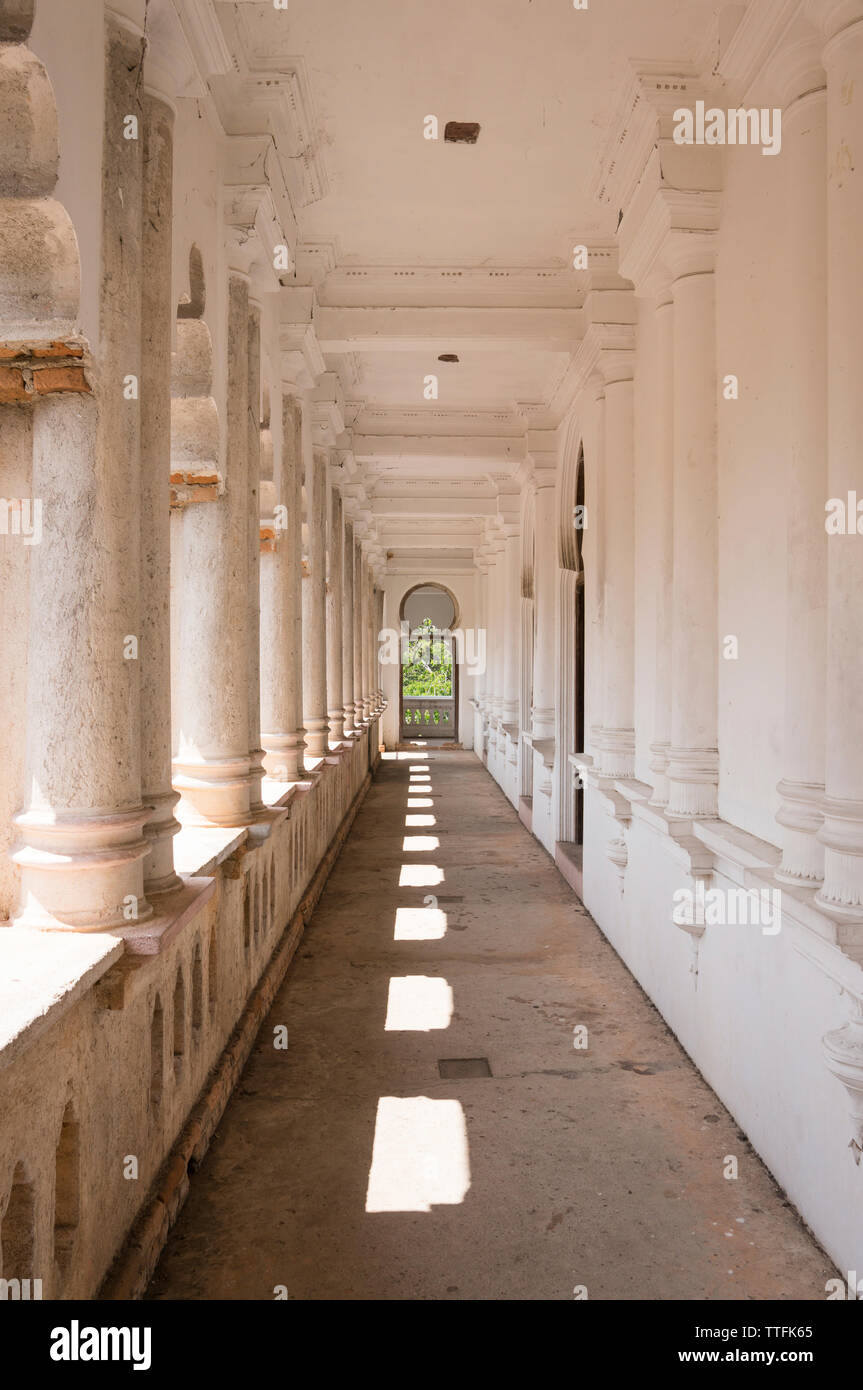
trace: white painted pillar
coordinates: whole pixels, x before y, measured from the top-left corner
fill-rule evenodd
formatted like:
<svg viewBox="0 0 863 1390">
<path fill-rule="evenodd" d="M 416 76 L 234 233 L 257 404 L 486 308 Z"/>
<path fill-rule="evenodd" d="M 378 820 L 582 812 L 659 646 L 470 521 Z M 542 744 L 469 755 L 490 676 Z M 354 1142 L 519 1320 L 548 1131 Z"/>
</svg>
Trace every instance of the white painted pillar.
<svg viewBox="0 0 863 1390">
<path fill-rule="evenodd" d="M 248 608 L 247 633 L 250 790 L 250 815 L 264 818 L 269 814 L 261 798 L 261 783 L 265 774 L 264 762 L 265 751 L 261 745 L 260 702 L 261 678 L 260 542 L 261 418 L 261 312 L 259 303 L 250 302 L 249 311 L 247 367 L 248 375 L 247 402 L 247 458 Z"/>
<path fill-rule="evenodd" d="M 655 640 L 653 739 L 650 746 L 651 758 L 650 768 L 654 778 L 651 804 L 662 809 L 667 805 L 669 796 L 668 765 L 671 742 L 673 586 L 674 547 L 673 536 L 674 496 L 674 309 L 670 283 L 653 304 L 655 355 L 654 365 L 653 429 L 650 443 L 651 483 L 654 493 L 656 535 Z"/>
<path fill-rule="evenodd" d="M 281 410 L 281 436 L 277 435 L 274 465 L 276 506 L 284 508 L 285 527 L 276 532 L 273 552 L 261 556 L 261 741 L 265 751 L 264 765 L 269 778 L 287 783 L 303 779 L 304 730 L 302 723 L 302 685 L 301 508 L 302 464 L 301 405 L 285 388 Z"/>
<path fill-rule="evenodd" d="M 380 655 L 381 635 L 384 629 L 384 589 L 377 587 L 375 591 L 375 649 L 377 653 L 376 666 L 376 693 L 378 710 L 382 711 L 385 705 L 385 696 L 383 688 L 383 676 Z"/>
<path fill-rule="evenodd" d="M 375 705 L 373 691 L 375 682 L 373 676 L 374 660 L 372 582 L 372 578 L 368 562 L 364 553 L 363 560 L 364 642 L 363 646 L 364 660 L 364 709 L 367 720 L 372 718 Z"/>
<path fill-rule="evenodd" d="M 347 735 L 356 733 L 356 721 L 357 713 L 355 704 L 354 681 L 355 609 L 354 596 L 354 528 L 352 519 L 344 517 L 343 538 L 342 651 L 343 697 L 344 730 Z"/>
<path fill-rule="evenodd" d="M 310 448 L 306 452 L 306 496 L 309 574 L 303 579 L 303 721 L 306 731 L 306 749 L 308 758 L 319 759 L 327 753 L 329 744 L 329 728 L 327 709 L 326 567 L 326 519 L 328 454 L 320 449 Z"/>
<path fill-rule="evenodd" d="M 671 747 L 669 753 L 669 813 L 682 816 L 715 817 L 717 806 L 718 761 L 717 741 L 718 583 L 717 500 L 717 400 L 714 250 L 709 234 L 686 233 L 668 254 L 673 274 L 674 330 L 674 559 Z"/>
<path fill-rule="evenodd" d="M 503 703 L 503 625 L 502 614 L 503 602 L 504 540 L 496 535 L 491 543 L 491 561 L 489 573 L 490 619 L 491 682 L 490 715 L 496 746 L 498 738 L 502 737 L 499 732 Z"/>
<path fill-rule="evenodd" d="M 826 627 L 828 540 L 824 526 L 824 506 L 827 495 L 827 295 L 826 90 L 815 41 L 810 54 L 795 46 L 795 57 L 803 64 L 791 75 L 782 117 L 783 153 L 786 177 L 785 240 L 789 280 L 795 290 L 786 296 L 787 319 L 783 333 L 787 356 L 789 429 L 789 458 L 785 500 L 787 519 L 786 665 L 783 779 L 778 785 L 783 856 L 779 879 L 812 887 L 824 881 L 824 848 L 816 836 L 823 822 L 822 805 L 824 796 Z"/>
<path fill-rule="evenodd" d="M 365 637 L 363 617 L 363 562 L 361 541 L 357 537 L 355 531 L 354 538 L 354 695 L 356 709 L 355 724 L 361 731 L 368 718 L 363 692 L 364 652 Z"/>
<path fill-rule="evenodd" d="M 518 734 L 521 627 L 520 572 L 521 541 L 519 527 L 513 523 L 508 523 L 505 532 L 503 562 L 503 679 L 501 711 L 501 720 L 517 752 Z"/>
<path fill-rule="evenodd" d="M 635 588 L 634 557 L 634 489 L 633 354 L 629 351 L 605 355 L 602 368 L 605 384 L 603 471 L 604 508 L 602 517 L 604 557 L 603 718 L 600 764 L 602 776 L 631 777 L 634 771 L 634 610 Z"/>
<path fill-rule="evenodd" d="M 233 270 L 229 276 L 227 321 L 226 492 L 218 501 L 187 507 L 183 518 L 184 590 L 181 616 L 180 671 L 177 683 L 179 712 L 174 784 L 181 793 L 182 819 L 193 824 L 248 825 L 250 818 L 248 598 L 248 345 L 249 323 L 248 278 Z"/>
<path fill-rule="evenodd" d="M 15 819 L 22 843 L 13 857 L 21 872 L 20 925 L 60 929 L 97 930 L 130 925 L 152 915 L 144 893 L 144 858 L 150 847 L 142 832 L 152 813 L 141 797 L 140 547 L 142 494 L 140 443 L 142 181 L 143 143 L 123 139 L 124 117 L 143 114 L 139 89 L 144 40 L 106 13 L 101 232 L 101 335 L 96 362 L 84 370 L 91 387 L 38 401 L 34 408 L 32 490 L 42 507 L 42 536 L 30 550 L 30 631 L 27 668 L 27 763 L 30 804 Z M 43 197 L 47 245 L 32 244 L 33 315 L 50 328 L 50 312 L 38 297 L 41 284 L 54 285 L 56 269 L 46 249 L 66 264 L 65 292 L 77 286 L 77 267 L 71 264 L 66 214 L 49 198 L 55 183 L 50 175 L 33 183 Z M 24 216 L 29 189 L 15 202 Z M 43 170 L 53 168 L 50 153 L 41 153 Z"/>
<path fill-rule="evenodd" d="M 172 297 L 172 204 L 174 111 L 159 95 L 145 89 L 143 100 L 143 174 L 141 314 L 141 484 L 141 759 L 143 804 L 155 808 L 144 830 L 151 849 L 145 863 L 144 889 L 148 896 L 178 888 L 182 882 L 174 870 L 172 838 L 180 827 L 173 813 L 180 795 L 172 788 L 170 621 L 170 474 L 171 443 L 171 347 L 174 312 Z"/>
<path fill-rule="evenodd" d="M 535 596 L 535 635 L 531 732 L 535 740 L 555 738 L 556 725 L 556 602 L 558 559 L 558 531 L 556 488 L 556 456 L 541 455 L 535 458 L 535 565 L 534 574 Z M 571 519 L 563 518 L 562 525 L 571 524 Z"/>
<path fill-rule="evenodd" d="M 343 695 L 343 565 L 344 541 L 343 499 L 339 488 L 332 486 L 330 501 L 329 556 L 329 574 L 326 599 L 328 712 L 331 742 L 337 744 L 343 741 L 345 733 Z"/>
<path fill-rule="evenodd" d="M 821 59 L 827 75 L 827 104 L 828 428 L 828 499 L 839 499 L 848 507 L 849 494 L 861 495 L 861 448 L 863 444 L 863 396 L 859 367 L 861 325 L 863 321 L 863 162 L 863 4 L 858 0 L 827 5 L 828 40 Z M 824 881 L 818 900 L 833 911 L 858 919 L 863 915 L 863 540 L 856 530 L 853 505 L 846 522 L 847 534 L 828 534 L 828 603 L 826 717 L 826 795 L 823 802 L 824 822 L 818 836 L 825 848 Z"/>
</svg>

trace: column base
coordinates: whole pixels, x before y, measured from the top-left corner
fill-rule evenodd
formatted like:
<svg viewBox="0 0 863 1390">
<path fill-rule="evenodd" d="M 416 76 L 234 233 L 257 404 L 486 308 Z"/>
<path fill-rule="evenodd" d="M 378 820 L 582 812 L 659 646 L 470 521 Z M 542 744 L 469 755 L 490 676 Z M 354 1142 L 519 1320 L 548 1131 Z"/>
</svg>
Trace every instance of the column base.
<svg viewBox="0 0 863 1390">
<path fill-rule="evenodd" d="M 313 758 L 323 758 L 329 750 L 329 726 L 327 718 L 304 716 L 305 736 L 305 748 L 306 756 Z"/>
<path fill-rule="evenodd" d="M 600 732 L 599 745 L 599 772 L 602 777 L 631 778 L 634 774 L 635 744 L 635 734 L 633 728 L 609 728 L 603 727 Z"/>
<path fill-rule="evenodd" d="M 823 824 L 816 837 L 825 848 L 824 871 L 824 883 L 815 900 L 819 906 L 853 920 L 863 920 L 863 802 L 825 796 L 822 800 Z"/>
<path fill-rule="evenodd" d="M 143 830 L 152 810 L 148 806 L 117 812 L 54 811 L 49 808 L 30 809 L 13 818 L 24 843 L 11 857 L 21 870 L 21 906 L 12 923 L 16 926 L 46 930 L 102 931 L 143 922 L 154 912 L 144 893 L 142 863 L 151 850 Z"/>
<path fill-rule="evenodd" d="M 305 728 L 300 728 L 289 734 L 262 734 L 264 753 L 263 765 L 266 776 L 273 781 L 290 783 L 300 780 L 302 776 L 302 761 L 304 746 Z"/>
<path fill-rule="evenodd" d="M 670 815 L 692 818 L 713 818 L 717 817 L 718 797 L 718 750 L 714 748 L 688 748 L 671 746 L 668 755 L 668 772 L 669 788 L 668 811 Z"/>
<path fill-rule="evenodd" d="M 182 880 L 174 869 L 173 854 L 173 837 L 181 828 L 179 821 L 174 818 L 173 810 L 181 797 L 173 788 L 170 792 L 149 796 L 145 793 L 143 799 L 147 806 L 154 808 L 154 813 L 144 828 L 144 835 L 150 847 L 144 879 L 144 891 L 149 896 L 173 892 L 182 886 Z"/>
<path fill-rule="evenodd" d="M 782 827 L 782 864 L 776 871 L 776 879 L 794 886 L 818 888 L 824 881 L 824 846 L 816 837 L 824 822 L 822 807 L 824 796 L 824 784 L 795 782 L 790 780 L 783 780 L 776 786 L 782 802 L 776 814 L 777 823 Z"/>
<path fill-rule="evenodd" d="M 180 794 L 182 823 L 198 826 L 214 825 L 227 828 L 249 825 L 252 788 L 260 785 L 251 775 L 248 754 L 241 757 L 193 761 L 174 759 L 174 786 Z"/>
</svg>

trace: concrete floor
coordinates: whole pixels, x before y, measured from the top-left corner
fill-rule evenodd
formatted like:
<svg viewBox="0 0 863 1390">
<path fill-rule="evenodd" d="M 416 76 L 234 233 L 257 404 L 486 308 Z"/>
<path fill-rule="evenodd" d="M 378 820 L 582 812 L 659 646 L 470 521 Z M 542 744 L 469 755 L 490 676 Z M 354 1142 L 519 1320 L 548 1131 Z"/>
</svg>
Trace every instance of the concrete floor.
<svg viewBox="0 0 863 1390">
<path fill-rule="evenodd" d="M 163 1299 L 271 1299 L 280 1284 L 292 1299 L 568 1299 L 583 1285 L 590 1299 L 822 1299 L 833 1270 L 740 1132 L 491 778 L 469 751 L 386 759 L 355 824 L 156 1272 L 148 1297 Z M 437 1059 L 488 1058 L 492 1077 L 441 1080 Z M 411 767 L 430 768 L 430 788 L 409 790 Z M 289 1029 L 289 1050 L 275 1050 L 273 1029 L 284 1023 Z M 393 939 L 398 908 L 400 936 L 446 930 L 438 939 Z M 439 845 L 403 847 L 404 836 L 438 836 Z M 589 1028 L 589 1050 L 573 1049 L 573 1028 Z M 739 1180 L 722 1176 L 727 1154 L 739 1156 Z M 435 816 L 435 825 L 405 825 L 405 816 Z M 420 884 L 399 886 L 406 864 Z"/>
</svg>

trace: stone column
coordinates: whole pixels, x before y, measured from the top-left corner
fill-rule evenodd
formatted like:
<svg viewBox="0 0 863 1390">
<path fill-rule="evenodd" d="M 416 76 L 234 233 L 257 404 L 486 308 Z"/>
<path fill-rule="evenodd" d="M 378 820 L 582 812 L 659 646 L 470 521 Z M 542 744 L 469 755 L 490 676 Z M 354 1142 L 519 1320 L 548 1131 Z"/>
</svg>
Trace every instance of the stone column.
<svg viewBox="0 0 863 1390">
<path fill-rule="evenodd" d="M 863 4 L 858 0 L 825 4 L 828 40 L 821 58 L 827 75 L 827 229 L 828 305 L 827 335 L 828 387 L 828 469 L 826 502 L 838 498 L 847 509 L 845 534 L 828 534 L 826 717 L 826 795 L 823 801 L 824 823 L 817 836 L 825 847 L 824 883 L 817 900 L 832 911 L 858 920 L 863 914 L 863 619 L 863 540 L 857 529 L 856 506 L 852 500 L 861 492 L 861 442 L 863 438 L 863 393 L 859 374 L 860 334 L 863 321 L 863 260 L 860 241 L 863 224 Z"/>
<path fill-rule="evenodd" d="M 558 560 L 555 456 L 543 458 L 545 466 L 535 466 L 535 562 L 534 577 L 535 599 L 535 633 L 533 683 L 533 707 L 531 713 L 531 732 L 535 741 L 555 738 L 556 720 L 555 657 L 556 649 L 556 597 Z M 570 524 L 570 520 L 563 517 L 563 525 Z"/>
<path fill-rule="evenodd" d="M 785 692 L 784 763 L 786 774 L 777 789 L 782 799 L 776 818 L 782 828 L 783 863 L 777 875 L 784 882 L 815 886 L 823 882 L 824 848 L 815 835 L 823 823 L 825 733 L 826 601 L 828 540 L 824 526 L 824 505 L 827 498 L 827 299 L 826 92 L 816 42 L 809 60 L 790 77 L 782 119 L 783 150 L 786 178 L 785 241 L 789 279 L 795 290 L 786 297 L 787 406 L 789 430 L 789 462 L 785 498 L 787 515 L 786 671 Z M 806 60 L 806 51 L 795 48 L 796 57 Z"/>
<path fill-rule="evenodd" d="M 503 703 L 503 636 L 502 611 L 504 556 L 504 541 L 496 534 L 491 547 L 491 561 L 489 574 L 490 622 L 490 670 L 491 674 L 490 717 L 497 741 Z"/>
<path fill-rule="evenodd" d="M 305 727 L 307 757 L 321 759 L 328 752 L 326 601 L 326 507 L 328 458 L 325 452 L 310 447 L 306 452 L 306 497 L 309 573 L 303 582 L 303 722 Z"/>
<path fill-rule="evenodd" d="M 380 656 L 380 635 L 384 629 L 384 592 L 382 588 L 377 588 L 375 592 L 376 602 L 375 615 L 376 637 L 376 650 L 378 654 L 376 669 L 377 690 L 376 691 L 379 712 L 383 710 L 386 702 L 383 686 L 383 680 Z"/>
<path fill-rule="evenodd" d="M 669 751 L 669 814 L 688 817 L 716 816 L 718 772 L 717 721 L 718 604 L 717 477 L 717 398 L 714 251 L 710 233 L 694 233 L 681 234 L 668 253 L 673 276 L 674 330 L 674 502 L 673 525 L 674 577 L 673 602 L 671 747 Z"/>
<path fill-rule="evenodd" d="M 634 557 L 634 449 L 632 352 L 623 352 L 604 355 L 602 369 L 605 386 L 604 439 L 602 463 L 605 506 L 602 515 L 604 564 L 603 700 L 603 722 L 600 763 L 601 775 L 611 777 L 631 777 L 634 772 L 634 610 L 635 588 Z"/>
<path fill-rule="evenodd" d="M 510 739 L 518 745 L 519 684 L 521 628 L 520 613 L 520 533 L 517 525 L 510 523 L 505 528 L 503 560 L 503 592 L 502 596 L 503 642 L 503 674 L 501 712 L 501 721 Z"/>
<path fill-rule="evenodd" d="M 355 609 L 354 588 L 354 529 L 352 520 L 344 518 L 343 550 L 342 640 L 343 709 L 345 733 L 349 735 L 356 732 L 356 715 L 354 681 Z"/>
<path fill-rule="evenodd" d="M 365 586 L 363 580 L 364 567 L 363 560 L 363 544 L 354 533 L 353 554 L 353 586 L 354 620 L 356 624 L 354 631 L 353 658 L 353 678 L 354 700 L 357 706 L 357 723 L 368 724 L 368 704 L 365 700 L 364 678 L 365 664 L 365 649 L 368 639 L 365 629 Z"/>
<path fill-rule="evenodd" d="M 180 827 L 172 812 L 180 796 L 172 787 L 170 612 L 171 347 L 174 312 L 172 297 L 172 199 L 174 111 L 156 94 L 145 89 L 143 100 L 143 189 L 141 309 L 141 588 L 141 755 L 143 802 L 155 810 L 144 830 L 151 851 L 145 863 L 144 889 L 149 896 L 174 889 L 182 884 L 173 865 L 173 836 Z"/>
<path fill-rule="evenodd" d="M 655 343 L 653 416 L 654 432 L 650 447 L 655 508 L 656 581 L 655 602 L 656 606 L 653 740 L 650 747 L 654 788 L 650 802 L 660 809 L 668 804 L 669 788 L 667 772 L 671 737 L 673 587 L 673 562 L 674 461 L 673 450 L 674 406 L 674 311 L 670 285 L 657 298 L 653 306 Z"/>
<path fill-rule="evenodd" d="M 304 729 L 302 725 L 302 682 L 301 509 L 302 463 L 301 406 L 286 387 L 282 399 L 281 438 L 275 453 L 274 470 L 277 517 L 285 523 L 276 529 L 274 551 L 261 557 L 261 739 L 265 752 L 264 764 L 268 777 L 285 783 L 303 779 Z"/>
<path fill-rule="evenodd" d="M 180 710 L 174 782 L 182 796 L 183 819 L 193 824 L 242 825 L 250 822 L 249 697 L 248 623 L 249 619 L 248 436 L 248 350 L 249 316 L 248 279 L 241 273 L 231 272 L 228 285 L 226 447 L 226 492 L 216 502 L 188 507 L 183 517 L 184 581 L 180 649 L 183 657 L 177 685 Z"/>
<path fill-rule="evenodd" d="M 363 656 L 363 700 L 364 716 L 367 721 L 371 720 L 374 709 L 372 669 L 373 669 L 372 612 L 371 591 L 372 581 L 366 554 L 363 550 L 361 564 L 362 586 Z"/>
<path fill-rule="evenodd" d="M 265 751 L 261 746 L 261 632 L 260 577 L 261 373 L 261 313 L 259 304 L 250 301 L 248 326 L 247 451 L 248 609 L 247 632 L 250 789 L 250 815 L 264 818 L 269 814 L 261 798 L 261 783 L 265 774 L 264 762 Z"/>
<path fill-rule="evenodd" d="M 143 117 L 139 88 L 144 41 L 105 13 L 105 91 L 102 167 L 100 335 L 97 360 L 68 370 L 69 392 L 38 401 L 34 407 L 32 491 L 42 513 L 41 541 L 30 550 L 30 631 L 27 672 L 28 712 L 26 739 L 30 803 L 15 819 L 23 844 L 13 857 L 22 871 L 19 925 L 96 931 L 133 924 L 152 915 L 145 896 L 143 861 L 150 848 L 142 829 L 153 813 L 141 796 L 140 537 L 141 533 L 140 400 L 143 143 L 123 139 L 125 116 Z M 11 230 L 5 244 L 11 266 L 29 276 L 33 290 L 25 309 L 33 318 L 33 337 L 70 333 L 65 323 L 52 323 L 52 315 L 75 304 L 52 307 L 40 297 L 44 286 L 74 300 L 79 278 L 68 217 L 50 198 L 55 182 L 50 121 L 45 120 L 46 144 L 31 183 L 15 199 L 19 227 L 39 227 L 25 257 Z M 30 83 L 41 79 L 40 64 L 22 75 L 22 121 Z M 27 150 L 28 127 L 19 133 L 20 149 Z"/>
<path fill-rule="evenodd" d="M 331 491 L 330 512 L 329 573 L 326 602 L 328 714 L 331 741 L 337 744 L 343 741 L 345 731 L 343 663 L 343 563 L 344 541 L 343 500 L 340 490 L 334 486 Z"/>
</svg>

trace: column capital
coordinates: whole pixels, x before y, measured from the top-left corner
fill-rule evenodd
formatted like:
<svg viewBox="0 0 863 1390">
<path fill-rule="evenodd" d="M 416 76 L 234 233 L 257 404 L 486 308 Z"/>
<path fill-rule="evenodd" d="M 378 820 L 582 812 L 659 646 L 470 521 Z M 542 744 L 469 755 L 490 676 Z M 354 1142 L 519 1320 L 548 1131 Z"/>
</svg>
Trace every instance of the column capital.
<svg viewBox="0 0 863 1390">
<path fill-rule="evenodd" d="M 829 45 L 835 40 L 841 44 L 842 40 L 861 37 L 860 25 L 863 20 L 863 0 L 805 0 L 804 10 L 811 22 L 817 26 Z M 857 30 L 856 36 L 852 34 L 851 30 Z"/>
</svg>

